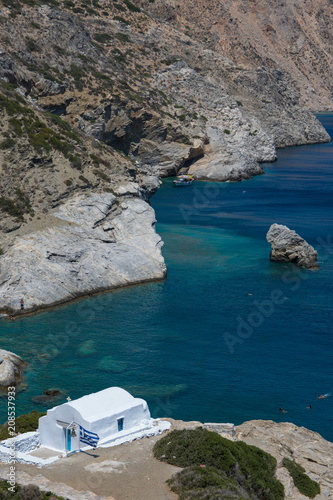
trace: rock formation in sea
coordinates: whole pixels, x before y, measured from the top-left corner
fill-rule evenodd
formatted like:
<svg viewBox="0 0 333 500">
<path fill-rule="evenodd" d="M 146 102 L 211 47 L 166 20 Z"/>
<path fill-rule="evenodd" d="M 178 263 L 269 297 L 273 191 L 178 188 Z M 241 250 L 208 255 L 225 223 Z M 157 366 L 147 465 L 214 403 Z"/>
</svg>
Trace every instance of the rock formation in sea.
<svg viewBox="0 0 333 500">
<path fill-rule="evenodd" d="M 289 229 L 287 226 L 282 225 L 276 224 L 272 224 L 266 236 L 267 241 L 271 244 L 270 260 L 277 262 L 294 262 L 297 266 L 311 269 L 315 269 L 319 267 L 317 260 L 317 251 L 294 231 Z"/>
<path fill-rule="evenodd" d="M 16 384 L 16 382 L 20 380 L 21 372 L 24 362 L 21 357 L 9 351 L 4 350 L 0 348 L 0 386 L 1 388 L 10 386 Z"/>
</svg>

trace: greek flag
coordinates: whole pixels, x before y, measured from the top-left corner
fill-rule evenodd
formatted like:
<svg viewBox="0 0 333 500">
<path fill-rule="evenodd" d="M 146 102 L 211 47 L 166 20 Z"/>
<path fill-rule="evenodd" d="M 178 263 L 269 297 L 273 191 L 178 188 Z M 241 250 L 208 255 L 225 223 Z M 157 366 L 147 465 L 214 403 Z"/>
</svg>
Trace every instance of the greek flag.
<svg viewBox="0 0 333 500">
<path fill-rule="evenodd" d="M 86 430 L 80 425 L 79 427 L 80 431 L 80 441 L 87 444 L 91 446 L 95 449 L 99 440 L 99 436 L 96 434 Z"/>
</svg>

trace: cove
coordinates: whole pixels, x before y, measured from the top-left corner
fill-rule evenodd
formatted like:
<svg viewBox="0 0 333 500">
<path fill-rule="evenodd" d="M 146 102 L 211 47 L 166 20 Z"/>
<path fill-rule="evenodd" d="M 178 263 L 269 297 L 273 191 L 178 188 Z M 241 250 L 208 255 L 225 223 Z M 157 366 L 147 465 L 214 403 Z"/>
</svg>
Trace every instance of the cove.
<svg viewBox="0 0 333 500">
<path fill-rule="evenodd" d="M 221 184 L 198 182 L 187 188 L 172 188 L 172 179 L 167 179 L 151 201 L 156 213 L 157 229 L 165 243 L 163 249 L 168 271 L 165 281 L 139 285 L 84 299 L 65 306 L 12 322 L 1 320 L 1 346 L 18 354 L 27 362 L 24 384 L 17 396 L 17 414 L 46 407 L 31 401 L 45 390 L 53 388 L 63 391 L 63 399 L 69 395 L 72 399 L 111 386 L 120 386 L 148 401 L 152 415 L 192 420 L 241 423 L 251 419 L 270 419 L 276 421 L 289 421 L 316 431 L 333 442 L 333 396 L 322 400 L 315 399 L 321 394 L 333 392 L 332 348 L 333 218 L 333 144 L 322 144 L 279 150 L 277 163 L 264 165 L 266 174 L 245 182 Z M 318 250 L 319 270 L 314 272 L 269 262 L 270 247 L 265 238 L 269 226 L 275 222 L 286 225 L 297 232 Z M 333 115 L 320 115 L 320 121 L 333 136 Z M 0 420 L 6 421 L 7 399 L 1 397 Z M 280 414 L 278 408 L 283 407 L 288 413 Z"/>
</svg>

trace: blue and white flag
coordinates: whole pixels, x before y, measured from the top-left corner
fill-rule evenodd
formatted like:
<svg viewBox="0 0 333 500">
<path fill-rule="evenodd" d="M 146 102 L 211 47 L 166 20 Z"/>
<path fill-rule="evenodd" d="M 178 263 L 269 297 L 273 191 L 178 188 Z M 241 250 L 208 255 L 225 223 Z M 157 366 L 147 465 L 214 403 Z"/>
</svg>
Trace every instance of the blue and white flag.
<svg viewBox="0 0 333 500">
<path fill-rule="evenodd" d="M 96 434 L 86 430 L 80 425 L 79 427 L 80 431 L 80 441 L 91 446 L 95 449 L 99 440 L 99 436 Z"/>
</svg>

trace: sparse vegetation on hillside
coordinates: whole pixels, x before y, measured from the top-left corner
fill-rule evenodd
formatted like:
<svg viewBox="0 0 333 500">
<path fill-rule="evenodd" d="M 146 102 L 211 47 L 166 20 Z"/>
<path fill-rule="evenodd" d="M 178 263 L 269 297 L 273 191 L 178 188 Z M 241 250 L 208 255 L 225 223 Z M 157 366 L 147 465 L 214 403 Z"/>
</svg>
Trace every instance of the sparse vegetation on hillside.
<svg viewBox="0 0 333 500">
<path fill-rule="evenodd" d="M 39 418 L 47 414 L 44 412 L 38 412 L 34 410 L 28 414 L 24 414 L 19 416 L 15 419 L 15 427 L 16 433 L 24 433 L 34 431 L 36 431 L 38 427 Z M 0 441 L 12 437 L 8 434 L 7 423 L 0 426 Z"/>
<path fill-rule="evenodd" d="M 320 487 L 318 483 L 310 479 L 305 472 L 305 469 L 295 462 L 294 462 L 287 458 L 283 458 L 283 466 L 286 467 L 292 478 L 295 485 L 300 493 L 312 499 L 316 497 L 320 492 Z"/>
<path fill-rule="evenodd" d="M 199 498 L 211 499 L 226 498 L 235 498 L 235 493 L 239 494 L 236 498 L 255 498 L 263 500 L 282 500 L 284 496 L 284 487 L 274 476 L 276 465 L 276 459 L 264 451 L 241 442 L 233 442 L 222 437 L 216 433 L 201 428 L 193 430 L 174 431 L 158 441 L 153 449 L 155 457 L 170 464 L 186 468 L 174 476 L 169 482 L 171 489 L 179 494 L 179 498 L 183 500 Z M 221 496 L 222 492 L 226 496 Z"/>
<path fill-rule="evenodd" d="M 42 491 L 35 485 L 32 484 L 24 486 L 21 486 L 17 484 L 13 487 L 11 483 L 7 482 L 5 479 L 0 482 L 0 498 L 3 500 L 65 500 L 64 497 L 61 497 L 49 491 L 48 492 Z"/>
</svg>

